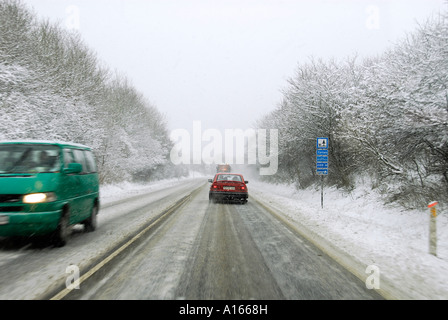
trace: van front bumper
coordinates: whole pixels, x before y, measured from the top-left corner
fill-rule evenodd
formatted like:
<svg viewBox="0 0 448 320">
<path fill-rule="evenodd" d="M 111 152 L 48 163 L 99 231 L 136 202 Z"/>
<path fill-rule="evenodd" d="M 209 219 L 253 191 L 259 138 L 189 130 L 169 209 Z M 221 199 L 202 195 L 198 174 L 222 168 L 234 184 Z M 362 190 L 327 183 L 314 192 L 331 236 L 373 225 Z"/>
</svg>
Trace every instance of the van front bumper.
<svg viewBox="0 0 448 320">
<path fill-rule="evenodd" d="M 25 212 L 14 212 L 10 213 L 6 212 L 0 212 L 0 236 L 6 237 L 9 236 L 21 236 L 44 235 L 56 230 L 61 214 L 62 210 L 56 210 L 58 211 L 36 212 L 31 213 Z"/>
</svg>

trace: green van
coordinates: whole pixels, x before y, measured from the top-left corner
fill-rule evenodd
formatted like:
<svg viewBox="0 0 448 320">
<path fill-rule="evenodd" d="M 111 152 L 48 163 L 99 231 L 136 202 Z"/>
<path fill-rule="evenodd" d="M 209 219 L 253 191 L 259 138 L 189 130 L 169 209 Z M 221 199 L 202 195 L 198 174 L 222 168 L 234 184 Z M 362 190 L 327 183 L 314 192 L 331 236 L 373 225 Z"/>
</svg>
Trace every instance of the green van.
<svg viewBox="0 0 448 320">
<path fill-rule="evenodd" d="M 97 169 L 93 153 L 89 147 L 79 144 L 49 141 L 5 141 L 0 143 L 0 237 L 17 236 L 50 235 L 56 246 L 64 246 L 70 234 L 70 226 L 79 223 L 83 223 L 86 231 L 94 231 L 97 225 L 97 216 L 99 208 L 99 185 Z"/>
</svg>

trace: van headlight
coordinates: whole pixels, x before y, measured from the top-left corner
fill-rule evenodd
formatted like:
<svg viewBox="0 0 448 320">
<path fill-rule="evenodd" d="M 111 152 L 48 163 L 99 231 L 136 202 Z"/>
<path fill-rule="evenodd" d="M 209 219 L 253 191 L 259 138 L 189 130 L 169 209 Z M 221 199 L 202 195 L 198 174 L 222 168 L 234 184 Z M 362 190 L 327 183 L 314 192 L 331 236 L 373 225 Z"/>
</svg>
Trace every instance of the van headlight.
<svg viewBox="0 0 448 320">
<path fill-rule="evenodd" d="M 42 203 L 51 202 L 56 200 L 56 196 L 55 193 L 51 192 L 46 192 L 48 193 L 38 193 L 28 194 L 23 196 L 23 203 L 33 204 L 36 203 Z"/>
</svg>

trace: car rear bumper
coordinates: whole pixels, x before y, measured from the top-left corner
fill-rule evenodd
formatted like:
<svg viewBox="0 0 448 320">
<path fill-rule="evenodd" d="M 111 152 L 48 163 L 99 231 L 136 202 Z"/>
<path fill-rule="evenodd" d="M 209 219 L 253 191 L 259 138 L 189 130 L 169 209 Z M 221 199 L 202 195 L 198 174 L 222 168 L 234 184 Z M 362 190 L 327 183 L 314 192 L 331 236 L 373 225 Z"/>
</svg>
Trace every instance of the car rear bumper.
<svg viewBox="0 0 448 320">
<path fill-rule="evenodd" d="M 249 196 L 248 197 L 248 193 L 242 192 L 238 192 L 220 191 L 216 191 L 212 192 L 209 192 L 209 198 L 211 199 L 224 200 L 247 200 Z"/>
</svg>

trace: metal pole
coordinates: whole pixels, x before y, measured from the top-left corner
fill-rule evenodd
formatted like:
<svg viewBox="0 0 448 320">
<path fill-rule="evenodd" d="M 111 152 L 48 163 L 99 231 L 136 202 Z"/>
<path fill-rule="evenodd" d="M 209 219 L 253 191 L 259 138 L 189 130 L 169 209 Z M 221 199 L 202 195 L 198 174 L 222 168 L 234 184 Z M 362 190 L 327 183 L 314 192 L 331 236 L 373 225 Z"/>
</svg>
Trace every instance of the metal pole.
<svg viewBox="0 0 448 320">
<path fill-rule="evenodd" d="M 324 178 L 322 174 L 321 176 L 321 207 L 323 210 L 323 178 Z"/>
</svg>

